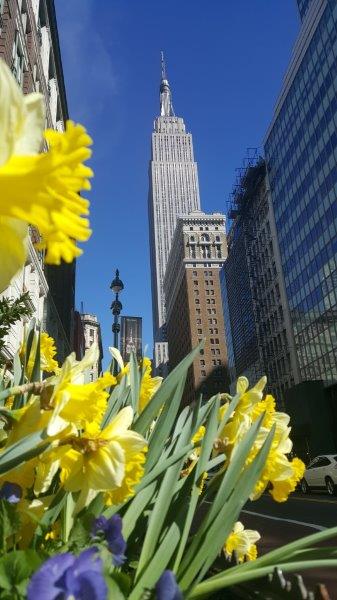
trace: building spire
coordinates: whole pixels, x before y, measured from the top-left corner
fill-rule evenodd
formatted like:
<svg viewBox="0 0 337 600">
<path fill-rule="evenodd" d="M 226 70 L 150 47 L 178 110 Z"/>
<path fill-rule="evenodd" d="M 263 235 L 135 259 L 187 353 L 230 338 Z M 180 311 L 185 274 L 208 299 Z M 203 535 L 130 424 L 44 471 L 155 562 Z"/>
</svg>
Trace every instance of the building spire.
<svg viewBox="0 0 337 600">
<path fill-rule="evenodd" d="M 166 68 L 163 51 L 161 51 L 161 73 L 160 96 L 160 116 L 174 116 L 174 110 L 173 108 L 171 92 L 166 72 Z"/>
<path fill-rule="evenodd" d="M 162 50 L 161 53 L 161 77 L 162 81 L 165 80 L 166 80 L 166 68 L 164 56 L 164 52 Z"/>
</svg>

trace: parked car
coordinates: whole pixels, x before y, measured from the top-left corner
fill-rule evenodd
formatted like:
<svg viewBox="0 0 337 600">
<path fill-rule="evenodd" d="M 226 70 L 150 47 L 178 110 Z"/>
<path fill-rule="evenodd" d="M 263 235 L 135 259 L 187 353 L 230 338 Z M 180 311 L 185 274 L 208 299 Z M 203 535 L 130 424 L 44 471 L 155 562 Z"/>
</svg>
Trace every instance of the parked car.
<svg viewBox="0 0 337 600">
<path fill-rule="evenodd" d="M 312 460 L 307 467 L 303 478 L 301 481 L 300 485 L 302 493 L 307 494 L 312 489 L 323 489 L 325 488 L 330 495 L 335 495 L 337 490 L 337 456 L 333 455 L 321 455 Z"/>
</svg>

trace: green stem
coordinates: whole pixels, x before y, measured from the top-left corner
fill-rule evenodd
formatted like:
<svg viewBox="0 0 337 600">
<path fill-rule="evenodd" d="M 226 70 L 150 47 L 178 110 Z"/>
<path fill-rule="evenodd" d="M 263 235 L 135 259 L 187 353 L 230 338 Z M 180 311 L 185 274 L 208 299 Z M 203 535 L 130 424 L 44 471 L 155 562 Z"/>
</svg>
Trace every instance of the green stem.
<svg viewBox="0 0 337 600">
<path fill-rule="evenodd" d="M 325 560 L 303 561 L 291 563 L 283 563 L 271 566 L 259 568 L 248 572 L 239 573 L 241 569 L 237 569 L 235 573 L 231 574 L 232 568 L 226 571 L 215 579 L 213 578 L 204 581 L 196 586 L 192 592 L 188 595 L 188 599 L 190 600 L 203 597 L 207 598 L 216 591 L 238 584 L 244 583 L 244 582 L 264 577 L 272 572 L 275 566 L 285 572 L 303 571 L 309 569 L 329 567 L 337 567 L 337 559 L 329 560 Z"/>
<path fill-rule="evenodd" d="M 45 382 L 31 382 L 25 384 L 8 388 L 0 393 L 0 400 L 6 400 L 8 397 L 16 395 L 23 394 L 31 392 L 36 395 L 40 395 L 45 386 Z"/>
</svg>

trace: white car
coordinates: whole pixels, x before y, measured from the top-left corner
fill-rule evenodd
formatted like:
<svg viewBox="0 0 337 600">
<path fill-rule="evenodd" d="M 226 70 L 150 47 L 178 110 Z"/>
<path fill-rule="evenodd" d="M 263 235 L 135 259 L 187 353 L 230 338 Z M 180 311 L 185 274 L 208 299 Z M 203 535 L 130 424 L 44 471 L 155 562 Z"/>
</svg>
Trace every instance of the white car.
<svg viewBox="0 0 337 600">
<path fill-rule="evenodd" d="M 337 488 L 337 456 L 333 455 L 321 455 L 312 460 L 307 467 L 303 478 L 300 484 L 301 490 L 304 494 L 308 493 L 311 489 L 320 489 L 325 488 L 330 495 L 335 495 Z"/>
</svg>

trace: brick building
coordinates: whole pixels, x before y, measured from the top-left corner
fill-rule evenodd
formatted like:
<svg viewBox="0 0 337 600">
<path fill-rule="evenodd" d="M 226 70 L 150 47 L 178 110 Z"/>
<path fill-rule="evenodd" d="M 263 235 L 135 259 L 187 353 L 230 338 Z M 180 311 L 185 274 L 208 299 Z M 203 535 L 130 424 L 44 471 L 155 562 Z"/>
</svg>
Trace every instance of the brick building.
<svg viewBox="0 0 337 600">
<path fill-rule="evenodd" d="M 225 220 L 223 215 L 218 213 L 208 215 L 200 211 L 195 211 L 178 219 L 166 271 L 164 286 L 167 315 L 167 332 L 170 361 L 169 366 L 171 371 L 202 339 L 205 339 L 204 347 L 190 369 L 184 393 L 184 403 L 189 405 L 201 392 L 205 400 L 220 391 L 228 391 L 227 352 L 225 338 L 219 272 L 227 255 L 227 246 L 224 228 Z"/>
<path fill-rule="evenodd" d="M 54 5 L 54 0 L 0 0 L 0 57 L 6 62 L 24 93 L 39 92 L 44 96 L 46 116 L 46 126 L 63 132 L 68 116 L 68 112 Z M 31 227 L 31 241 L 29 245 L 27 261 L 23 271 L 14 278 L 4 295 L 13 298 L 17 297 L 24 291 L 29 291 L 33 315 L 46 331 L 55 338 L 58 351 L 58 357 L 61 361 L 70 351 L 73 345 L 74 306 L 75 290 L 75 262 L 57 267 L 44 265 L 43 253 L 35 251 L 33 243 L 39 241 L 39 232 Z M 6 359 L 10 360 L 17 348 L 22 336 L 22 324 L 18 323 L 12 328 L 6 344 Z"/>
</svg>

